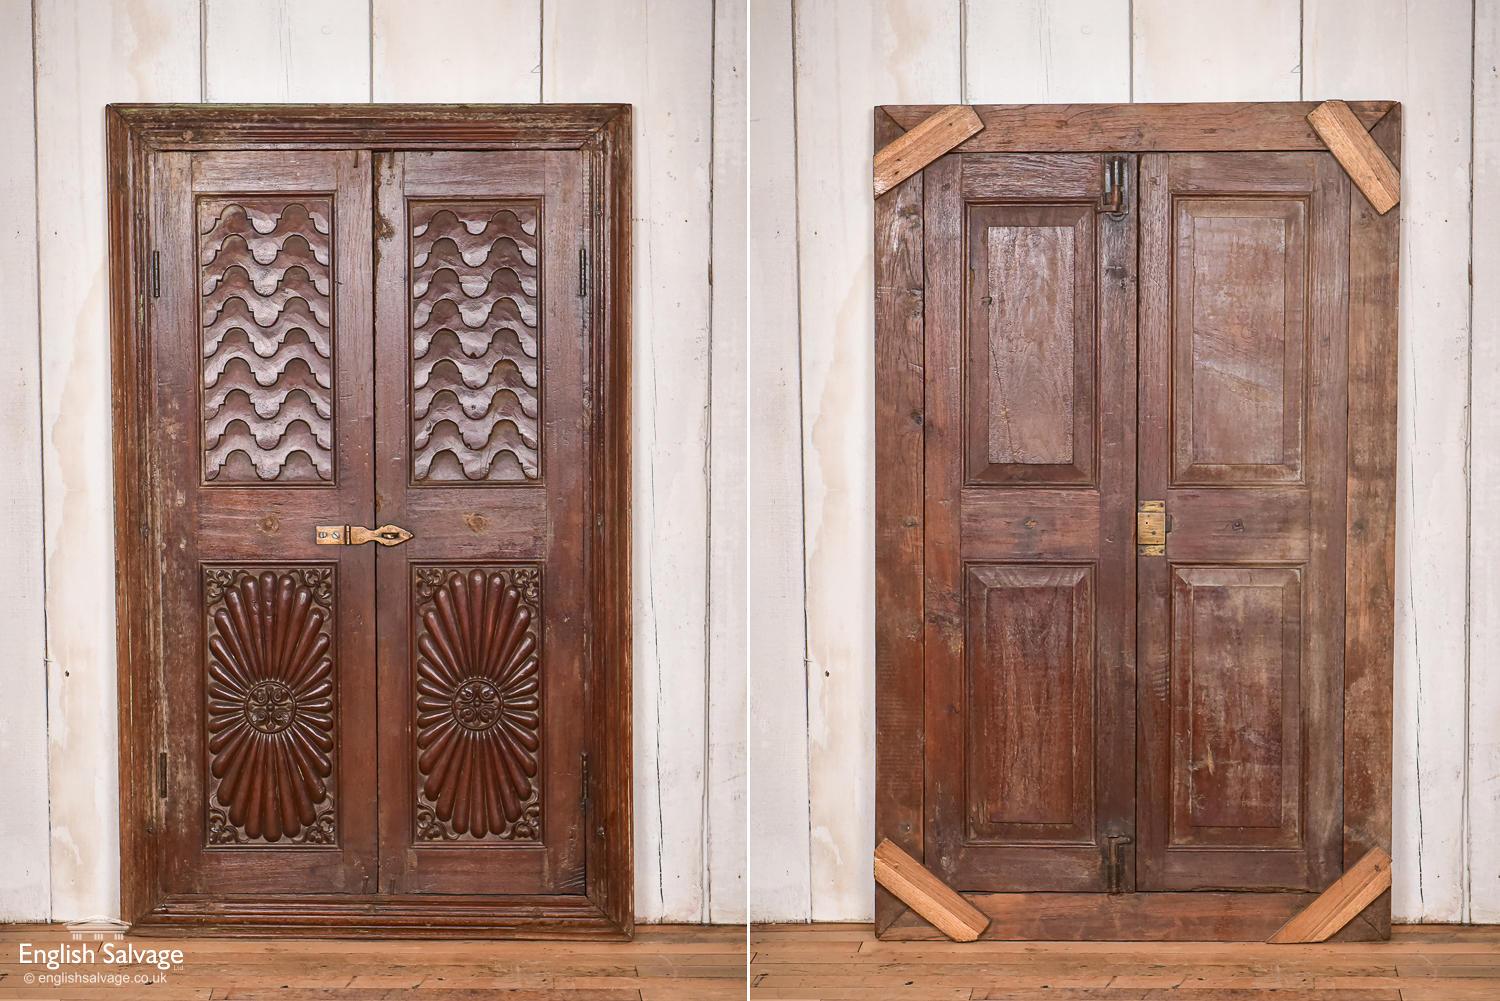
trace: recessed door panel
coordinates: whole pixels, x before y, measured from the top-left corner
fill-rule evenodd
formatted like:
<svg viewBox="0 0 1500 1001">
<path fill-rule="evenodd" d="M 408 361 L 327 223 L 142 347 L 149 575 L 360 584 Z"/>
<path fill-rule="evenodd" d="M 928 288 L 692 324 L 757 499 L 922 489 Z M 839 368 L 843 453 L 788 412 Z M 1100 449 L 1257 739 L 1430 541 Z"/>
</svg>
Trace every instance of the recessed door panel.
<svg viewBox="0 0 1500 1001">
<path fill-rule="evenodd" d="M 1299 198 L 1182 198 L 1175 200 L 1173 273 L 1174 485 L 1295 481 L 1301 480 L 1306 395 L 1305 370 L 1308 281 L 1307 201 Z"/>
<path fill-rule="evenodd" d="M 971 290 L 966 321 L 967 339 L 968 476 L 971 481 L 1001 483 L 1084 483 L 1092 481 L 1094 456 L 1095 274 L 1097 269 L 1095 211 L 1091 204 L 970 206 L 967 232 Z"/>
<path fill-rule="evenodd" d="M 967 797 L 970 841 L 981 842 L 1089 844 L 1093 837 L 1094 801 L 1093 779 L 1095 682 L 1093 566 L 1044 566 L 969 565 L 967 583 Z"/>
</svg>

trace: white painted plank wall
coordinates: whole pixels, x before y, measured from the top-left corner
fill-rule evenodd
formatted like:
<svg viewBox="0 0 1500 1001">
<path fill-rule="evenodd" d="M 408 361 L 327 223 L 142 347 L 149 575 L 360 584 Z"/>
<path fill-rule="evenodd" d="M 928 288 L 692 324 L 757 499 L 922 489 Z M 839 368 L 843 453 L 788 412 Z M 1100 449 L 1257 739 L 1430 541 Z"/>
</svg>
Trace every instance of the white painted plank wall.
<svg viewBox="0 0 1500 1001">
<path fill-rule="evenodd" d="M 736 493 L 743 497 L 744 378 L 743 287 L 743 250 L 731 235 L 743 217 L 743 114 L 735 118 L 735 94 L 745 80 L 741 1 L 612 4 L 567 0 L 541 0 L 202 0 L 124 0 L 118 3 L 36 0 L 34 61 L 31 3 L 0 0 L 0 51 L 12 101 L 0 111 L 14 139 L 6 146 L 0 221 L 8 234 L 0 306 L 22 337 L 16 371 L 0 373 L 0 443 L 20 471 L 3 485 L 11 530 L 0 545 L 0 592 L 19 627 L 6 633 L 6 701 L 0 705 L 0 745 L 7 763 L 0 795 L 17 804 L 1 818 L 0 917 L 65 919 L 118 912 L 117 789 L 103 121 L 104 103 L 135 101 L 623 101 L 637 104 L 635 303 L 636 357 L 637 817 L 638 919 L 732 920 L 744 910 L 743 691 L 744 585 L 737 604 L 733 567 L 716 579 L 711 662 L 708 553 L 711 485 L 725 492 L 713 502 L 720 554 L 735 560 Z M 32 197 L 29 87 L 35 62 L 38 193 Z M 44 689 L 41 597 L 44 584 L 52 664 Z M 40 325 L 26 322 L 39 303 L 33 227 L 40 212 Z M 727 272 L 710 291 L 710 253 L 718 251 Z M 713 482 L 709 438 L 711 392 L 722 404 L 714 418 Z M 710 182 L 726 191 L 711 211 Z M 710 356 L 721 377 L 710 385 Z"/>
<path fill-rule="evenodd" d="M 797 3 L 794 7 L 801 339 L 801 378 L 807 608 L 809 765 L 812 918 L 819 920 L 870 914 L 872 907 L 874 755 L 873 300 L 871 177 L 874 105 L 923 101 L 950 103 L 960 99 L 960 17 L 958 3 L 936 4 L 920 0 L 889 0 L 880 4 Z"/>
<path fill-rule="evenodd" d="M 224 103 L 361 102 L 370 100 L 370 0 L 205 0 L 203 7 L 203 100 Z"/>
<path fill-rule="evenodd" d="M 0 512 L 7 526 L 0 538 L 0 606 L 6 610 L 6 648 L 0 662 L 0 691 L 5 692 L 6 708 L 0 720 L 0 799 L 0 846 L 0 921 L 22 920 L 47 911 L 50 905 L 46 719 L 47 715 L 43 582 L 43 489 L 41 469 L 40 364 L 38 338 L 36 192 L 31 5 L 29 0 L 0 0 L 0 89 L 8 98 L 0 107 L 0 133 L 8 138 L 0 150 L 0 315 L 5 317 L 3 359 L 0 369 L 0 454 L 8 471 L 0 480 Z"/>
<path fill-rule="evenodd" d="M 1466 752 L 1468 458 L 1470 180 L 1472 7 L 1468 0 L 1309 0 L 1305 14 L 1305 97 L 1315 99 L 1361 94 L 1403 100 L 1401 315 L 1398 406 L 1398 517 L 1393 828 L 1393 908 L 1397 917 L 1459 922 L 1465 913 L 1464 812 Z"/>
<path fill-rule="evenodd" d="M 1468 919 L 1476 923 L 1500 923 L 1500 806 L 1500 659 L 1493 655 L 1500 647 L 1500 412 L 1495 405 L 1500 399 L 1500 241 L 1495 231 L 1500 221 L 1500 5 L 1487 1 L 1476 6 L 1474 74 L 1472 277 L 1472 322 L 1470 574 L 1470 660 L 1467 854 L 1469 906 Z"/>
<path fill-rule="evenodd" d="M 623 0 L 602 5 L 588 0 L 549 0 L 543 10 L 544 101 L 625 101 L 635 104 L 634 289 L 634 504 L 636 905 L 637 913 L 668 920 L 699 921 L 704 913 L 706 778 L 704 723 L 707 711 L 707 548 L 709 472 L 708 411 L 711 298 L 709 286 L 712 77 L 712 5 L 692 0 Z"/>
<path fill-rule="evenodd" d="M 110 101 L 191 101 L 199 99 L 199 5 L 193 0 L 132 0 L 123 3 L 81 4 L 64 0 L 38 0 L 34 6 L 42 408 L 48 671 L 52 914 L 64 918 L 116 914 L 118 907 L 118 809 L 109 353 L 103 106 Z"/>
<path fill-rule="evenodd" d="M 745 0 L 715 0 L 713 30 L 712 215 L 711 278 L 712 282 L 710 380 L 709 661 L 706 728 L 708 752 L 705 882 L 707 918 L 714 923 L 742 922 L 746 919 L 747 749 L 747 418 L 748 414 L 746 285 L 746 189 L 747 13 Z"/>
<path fill-rule="evenodd" d="M 807 675 L 803 549 L 803 491 L 800 392 L 799 275 L 792 6 L 789 0 L 753 0 L 750 6 L 750 200 L 749 315 L 755 343 L 748 362 L 755 417 L 749 440 L 749 502 L 751 626 L 749 635 L 751 740 L 749 882 L 752 921 L 810 917 L 812 911 L 809 833 Z"/>
<path fill-rule="evenodd" d="M 953 102 L 952 67 L 965 66 L 964 97 L 971 102 L 1290 100 L 1341 97 L 1395 98 L 1405 102 L 1398 550 L 1394 907 L 1398 920 L 1500 919 L 1500 852 L 1492 835 L 1500 818 L 1500 672 L 1486 655 L 1500 639 L 1500 460 L 1500 426 L 1486 405 L 1500 388 L 1500 348 L 1495 348 L 1500 266 L 1500 96 L 1496 5 L 1455 0 L 1265 0 L 1189 3 L 1184 0 L 955 0 L 916 6 L 885 0 L 859 12 L 830 0 L 797 3 L 796 131 L 784 136 L 758 120 L 776 114 L 777 83 L 756 78 L 763 62 L 753 56 L 751 122 L 774 148 L 798 150 L 797 204 L 766 202 L 801 218 L 802 370 L 784 376 L 771 366 L 754 369 L 752 398 L 801 393 L 810 708 L 807 751 L 812 803 L 812 901 L 787 891 L 752 906 L 759 920 L 869 919 L 872 637 L 870 586 L 869 236 L 868 111 L 876 102 Z M 791 846 L 798 838 L 759 806 L 761 775 L 800 775 L 801 740 L 760 741 L 760 719 L 752 755 L 752 855 L 763 837 Z M 795 484 L 789 428 L 766 424 L 783 442 L 756 442 L 775 481 Z M 751 620 L 784 632 L 797 619 L 780 592 L 762 599 L 757 576 Z M 770 275 L 797 248 L 772 240 L 753 248 L 752 270 Z M 765 537 L 754 517 L 752 549 L 796 545 L 794 528 L 767 518 Z M 1476 75 L 1474 225 L 1470 226 L 1471 60 Z M 772 676 L 790 678 L 799 650 L 777 643 Z M 791 340 L 791 331 L 766 332 L 755 322 L 756 351 Z M 1472 240 L 1475 271 L 1472 337 L 1467 272 Z M 872 43 L 874 21 L 901 27 Z M 769 707 L 790 713 L 793 700 L 778 692 Z M 788 789 L 773 787 L 771 806 L 789 805 Z M 756 639 L 756 671 L 773 641 Z M 1477 56 L 1470 30 L 1476 10 L 1480 21 Z M 841 75 L 867 84 L 855 95 Z M 926 77 L 912 66 L 949 67 Z M 751 290 L 783 288 L 755 279 Z M 782 72 L 772 52 L 767 72 Z M 780 9 L 788 0 L 755 0 Z"/>
</svg>

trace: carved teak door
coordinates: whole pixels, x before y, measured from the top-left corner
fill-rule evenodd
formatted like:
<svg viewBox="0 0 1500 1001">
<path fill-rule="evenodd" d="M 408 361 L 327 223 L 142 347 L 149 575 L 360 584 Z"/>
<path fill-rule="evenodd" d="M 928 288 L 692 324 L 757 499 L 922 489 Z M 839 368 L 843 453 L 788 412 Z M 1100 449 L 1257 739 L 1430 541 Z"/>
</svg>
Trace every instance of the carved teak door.
<svg viewBox="0 0 1500 1001">
<path fill-rule="evenodd" d="M 165 890 L 176 895 L 583 894 L 584 688 L 589 654 L 586 553 L 589 350 L 578 268 L 586 229 L 582 156 L 557 152 L 168 152 L 150 157 L 153 367 L 161 482 L 165 716 L 169 745 L 163 763 Z M 366 545 L 356 528 L 399 528 Z"/>
<path fill-rule="evenodd" d="M 924 587 L 923 861 L 954 888 L 973 893 L 1229 890 L 1322 890 L 1341 872 L 1341 811 L 1348 180 L 1327 153 L 1067 154 L 966 154 L 941 157 L 922 176 Z"/>
</svg>

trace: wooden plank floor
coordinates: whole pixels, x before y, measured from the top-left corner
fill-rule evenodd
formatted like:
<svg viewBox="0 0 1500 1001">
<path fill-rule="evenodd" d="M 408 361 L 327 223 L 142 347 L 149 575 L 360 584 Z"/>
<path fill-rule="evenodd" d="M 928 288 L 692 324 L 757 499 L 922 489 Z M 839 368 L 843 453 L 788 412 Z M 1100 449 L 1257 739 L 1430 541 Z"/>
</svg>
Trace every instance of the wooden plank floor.
<svg viewBox="0 0 1500 1001">
<path fill-rule="evenodd" d="M 1277 946 L 1257 944 L 1191 943 L 877 942 L 869 925 L 757 926 L 752 932 L 751 997 L 757 1001 L 828 1001 L 901 999 L 905 1001 L 1146 1001 L 1151 998 L 1202 1001 L 1500 1001 L 1500 927 L 1398 926 L 1390 943 Z"/>
<path fill-rule="evenodd" d="M 36 981 L 46 967 L 18 962 L 21 941 L 39 947 L 72 941 L 60 926 L 0 925 L 0 1001 L 133 1001 L 140 998 L 161 1001 L 397 1001 L 715 1001 L 745 997 L 745 935 L 743 927 L 641 926 L 630 943 L 346 940 L 320 939 L 128 938 L 112 945 L 184 950 L 183 965 L 156 984 L 76 983 L 65 987 Z M 102 964 L 63 967 L 70 974 L 119 973 L 132 978 L 153 974 L 150 964 L 112 967 Z M 95 954 L 102 954 L 102 943 L 94 942 Z"/>
</svg>

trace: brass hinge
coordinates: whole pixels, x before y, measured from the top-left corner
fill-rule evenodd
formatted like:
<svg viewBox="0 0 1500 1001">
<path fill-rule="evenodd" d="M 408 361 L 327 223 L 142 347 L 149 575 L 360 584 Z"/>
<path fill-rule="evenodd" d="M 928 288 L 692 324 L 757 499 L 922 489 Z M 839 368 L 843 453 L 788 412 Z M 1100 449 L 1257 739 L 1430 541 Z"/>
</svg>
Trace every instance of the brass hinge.
<svg viewBox="0 0 1500 1001">
<path fill-rule="evenodd" d="M 370 542 L 376 542 L 385 546 L 398 545 L 414 537 L 412 533 L 396 525 L 386 525 L 372 530 L 361 526 L 345 525 L 325 525 L 316 527 L 315 542 L 319 545 L 360 545 Z"/>
<path fill-rule="evenodd" d="M 589 290 L 589 264 L 587 248 L 580 248 L 579 253 L 579 289 L 578 293 L 580 297 L 587 297 Z"/>
<path fill-rule="evenodd" d="M 1165 547 L 1168 524 L 1164 501 L 1142 501 L 1139 505 L 1137 515 L 1137 536 L 1138 556 L 1165 556 Z"/>
<path fill-rule="evenodd" d="M 1124 892 L 1125 878 L 1124 864 L 1125 855 L 1124 846 L 1130 844 L 1132 840 L 1128 835 L 1112 834 L 1107 837 L 1108 893 L 1112 895 L 1118 895 Z"/>
<path fill-rule="evenodd" d="M 151 277 L 152 291 L 152 298 L 159 298 L 160 288 L 159 252 L 153 250 L 152 255 Z"/>
<path fill-rule="evenodd" d="M 158 757 L 157 766 L 157 790 L 159 798 L 166 798 L 167 794 L 167 756 L 166 752 L 160 752 Z"/>
</svg>

